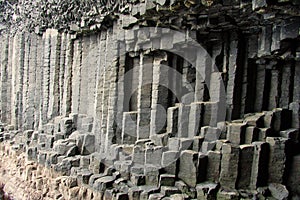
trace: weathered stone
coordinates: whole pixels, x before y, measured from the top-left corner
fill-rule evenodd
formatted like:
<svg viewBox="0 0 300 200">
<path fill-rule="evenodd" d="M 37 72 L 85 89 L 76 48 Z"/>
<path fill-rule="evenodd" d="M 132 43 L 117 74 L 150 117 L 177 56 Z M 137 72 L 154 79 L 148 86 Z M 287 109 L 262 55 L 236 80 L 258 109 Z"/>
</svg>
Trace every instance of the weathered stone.
<svg viewBox="0 0 300 200">
<path fill-rule="evenodd" d="M 296 102 L 294 102 L 290 104 L 289 107 L 289 108 L 292 112 L 292 127 L 295 128 L 300 128 L 300 122 L 299 118 L 300 112 L 300 104 Z"/>
<path fill-rule="evenodd" d="M 233 191 L 229 191 L 229 192 L 223 190 L 219 192 L 218 191 L 217 198 L 219 200 L 238 200 L 239 198 L 239 194 L 237 192 Z"/>
<path fill-rule="evenodd" d="M 175 177 L 176 179 L 175 175 L 169 174 L 161 174 L 159 178 L 159 184 L 157 185 L 162 186 L 174 186 L 175 184 Z"/>
<path fill-rule="evenodd" d="M 251 172 L 254 154 L 254 146 L 252 145 L 240 145 L 239 162 L 239 174 L 237 182 L 237 188 L 242 189 L 248 189 L 250 186 L 251 176 L 252 176 Z"/>
<path fill-rule="evenodd" d="M 290 110 L 284 109 L 275 109 L 273 110 L 274 114 L 273 113 L 274 120 L 273 127 L 272 127 L 274 131 L 279 132 L 279 131 L 288 129 L 291 125 L 291 120 L 292 114 Z"/>
<path fill-rule="evenodd" d="M 274 130 L 273 132 L 271 128 L 260 128 L 259 130 L 258 141 L 266 141 L 267 136 L 268 137 L 270 137 L 274 136 Z"/>
<path fill-rule="evenodd" d="M 164 169 L 166 172 L 166 173 L 174 175 L 176 174 L 177 164 L 176 164 L 179 157 L 179 152 L 177 151 L 165 151 L 167 152 L 163 152 L 162 157 L 161 164 Z"/>
<path fill-rule="evenodd" d="M 232 143 L 237 145 L 242 144 L 244 144 L 245 140 L 245 134 L 247 125 L 245 124 L 238 124 L 232 123 L 234 124 L 230 124 L 228 128 L 228 132 L 227 139 Z"/>
<path fill-rule="evenodd" d="M 200 151 L 201 150 L 204 139 L 204 138 L 200 136 L 197 136 L 193 137 L 193 146 L 192 150 L 195 151 Z"/>
<path fill-rule="evenodd" d="M 201 136 L 206 140 L 204 141 L 209 141 L 209 142 L 218 140 L 220 136 L 221 132 L 221 130 L 217 128 L 208 126 L 204 126 L 206 127 L 201 127 L 201 133 L 200 137 Z"/>
<path fill-rule="evenodd" d="M 156 166 L 150 165 L 146 165 L 144 169 L 144 173 L 146 180 L 146 185 L 155 186 L 157 186 L 159 181 L 159 170 L 160 168 Z"/>
<path fill-rule="evenodd" d="M 251 143 L 259 140 L 259 129 L 255 127 L 251 126 L 249 127 L 247 127 L 245 133 L 245 144 L 251 144 Z"/>
<path fill-rule="evenodd" d="M 160 166 L 161 162 L 162 155 L 163 151 L 163 147 L 159 146 L 155 147 L 152 147 L 146 148 L 145 155 L 145 164 L 154 165 Z"/>
<path fill-rule="evenodd" d="M 264 126 L 264 114 L 262 113 L 255 113 L 257 114 L 252 114 L 245 117 L 244 120 L 247 124 L 249 126 L 254 126 L 259 128 L 263 128 Z"/>
<path fill-rule="evenodd" d="M 223 188 L 230 189 L 235 189 L 238 176 L 238 172 L 239 152 L 239 148 L 231 145 L 232 144 L 223 144 L 222 149 L 222 153 L 221 168 L 220 177 L 219 181 Z"/>
<path fill-rule="evenodd" d="M 219 180 L 220 173 L 221 157 L 221 153 L 218 151 L 208 151 L 207 157 L 208 155 L 207 169 L 206 178 L 209 182 L 210 181 L 217 183 Z"/>
<path fill-rule="evenodd" d="M 129 197 L 129 200 L 138 200 L 140 199 L 140 195 L 142 191 L 143 190 L 137 187 L 133 187 L 129 189 L 128 193 Z"/>
<path fill-rule="evenodd" d="M 84 137 L 84 138 L 81 150 L 81 154 L 86 155 L 93 153 L 95 150 L 95 135 L 91 134 L 86 134 Z"/>
<path fill-rule="evenodd" d="M 163 198 L 164 196 L 164 194 L 158 193 L 153 193 L 155 194 L 150 194 L 148 199 L 151 200 L 159 200 Z"/>
<path fill-rule="evenodd" d="M 177 193 L 180 193 L 180 190 L 178 188 L 169 186 L 161 186 L 161 193 L 165 196 L 170 196 Z"/>
<path fill-rule="evenodd" d="M 298 142 L 299 134 L 299 129 L 286 129 L 288 130 L 280 131 L 280 136 L 286 138 L 290 139 L 295 142 Z"/>
<path fill-rule="evenodd" d="M 287 186 L 292 189 L 290 191 L 293 193 L 299 193 L 300 189 L 300 181 L 299 177 L 300 165 L 300 156 L 298 155 L 292 158 L 291 166 L 290 170 L 291 169 L 289 177 L 287 182 Z"/>
<path fill-rule="evenodd" d="M 89 181 L 89 186 L 92 187 L 93 187 L 93 185 L 97 179 L 102 178 L 100 177 L 104 177 L 104 175 L 102 174 L 94 174 L 90 176 Z"/>
<path fill-rule="evenodd" d="M 204 182 L 206 183 L 197 184 L 196 186 L 197 194 L 197 199 L 208 199 L 206 200 L 212 199 L 216 199 L 217 191 L 218 193 L 219 185 L 215 183 Z"/>
<path fill-rule="evenodd" d="M 185 182 L 185 183 L 191 187 L 195 187 L 197 182 L 198 172 L 198 153 L 194 151 L 188 150 L 186 150 L 181 153 L 180 157 L 178 178 L 179 178 Z"/>
<path fill-rule="evenodd" d="M 250 185 L 251 189 L 256 189 L 257 187 L 261 187 L 266 185 L 267 184 L 268 168 L 269 151 L 269 147 L 268 143 L 262 142 L 255 142 L 251 144 L 255 145 L 254 146 L 254 151 L 252 167 L 251 172 L 251 176 Z"/>
<path fill-rule="evenodd" d="M 96 180 L 93 185 L 93 188 L 98 191 L 105 191 L 105 190 L 110 188 L 111 187 L 112 187 L 114 180 L 115 179 L 111 176 L 104 176 L 106 177 L 102 177 Z"/>
<path fill-rule="evenodd" d="M 287 164 L 290 160 L 290 140 L 285 138 L 275 137 L 267 137 L 266 142 L 268 142 L 270 146 L 269 171 L 269 177 L 268 181 L 271 183 L 281 183 L 285 182 L 287 177 L 286 176 Z"/>
<path fill-rule="evenodd" d="M 289 192 L 286 187 L 286 186 L 276 183 L 271 183 L 268 188 L 269 188 L 270 191 L 273 197 L 279 200 L 287 200 L 289 196 Z"/>
</svg>

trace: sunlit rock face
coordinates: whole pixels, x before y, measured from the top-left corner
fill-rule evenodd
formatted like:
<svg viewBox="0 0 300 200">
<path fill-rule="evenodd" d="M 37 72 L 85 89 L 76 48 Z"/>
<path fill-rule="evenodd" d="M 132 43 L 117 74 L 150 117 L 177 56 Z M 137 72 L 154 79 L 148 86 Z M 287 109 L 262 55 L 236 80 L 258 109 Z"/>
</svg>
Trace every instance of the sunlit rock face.
<svg viewBox="0 0 300 200">
<path fill-rule="evenodd" d="M 300 80 L 299 1 L 285 1 L 168 1 L 84 1 L 67 3 L 60 1 L 6 1 L 0 2 L 3 13 L 0 17 L 0 133 L 0 181 L 4 186 L 4 191 L 14 199 L 208 199 L 300 199 L 300 149 L 299 142 Z"/>
</svg>

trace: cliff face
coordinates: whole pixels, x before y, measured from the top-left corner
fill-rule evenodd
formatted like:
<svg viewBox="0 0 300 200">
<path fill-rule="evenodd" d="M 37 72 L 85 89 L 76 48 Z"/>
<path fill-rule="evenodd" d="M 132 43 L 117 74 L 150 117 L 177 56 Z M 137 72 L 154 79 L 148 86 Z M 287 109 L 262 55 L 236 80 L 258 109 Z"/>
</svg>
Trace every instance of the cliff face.
<svg viewBox="0 0 300 200">
<path fill-rule="evenodd" d="M 175 1 L 103 2 L 107 7 L 93 4 L 98 12 L 86 16 L 86 11 L 80 14 L 80 19 L 62 22 L 68 9 L 57 2 L 47 4 L 53 16 L 41 15 L 45 1 L 28 7 L 41 6 L 33 11 L 32 16 L 42 16 L 41 20 L 32 17 L 32 23 L 38 25 L 34 33 L 29 32 L 27 11 L 18 11 L 24 22 L 24 26 L 17 27 L 10 18 L 3 24 L 11 29 L 2 30 L 0 37 L 0 80 L 1 156 L 10 163 L 1 163 L 2 181 L 8 182 L 6 188 L 15 198 L 84 199 L 169 199 L 263 199 L 272 197 L 276 199 L 300 198 L 299 131 L 300 70 L 299 11 L 298 1 L 270 2 L 254 1 L 250 2 Z M 25 182 L 18 190 L 14 187 L 21 181 Z M 72 14 L 77 4 L 70 4 Z M 94 6 L 87 4 L 83 10 Z M 20 6 L 27 2 L 18 2 Z"/>
</svg>

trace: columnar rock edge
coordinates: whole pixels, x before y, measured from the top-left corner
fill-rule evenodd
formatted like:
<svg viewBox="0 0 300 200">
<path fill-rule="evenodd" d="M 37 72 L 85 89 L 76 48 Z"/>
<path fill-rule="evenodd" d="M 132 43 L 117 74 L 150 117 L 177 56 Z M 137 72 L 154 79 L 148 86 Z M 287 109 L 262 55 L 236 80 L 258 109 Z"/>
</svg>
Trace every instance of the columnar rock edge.
<svg viewBox="0 0 300 200">
<path fill-rule="evenodd" d="M 246 1 L 199 2 L 191 1 L 158 1 L 127 2 L 127 6 L 112 10 L 97 23 L 70 24 L 69 29 L 55 29 L 47 27 L 33 33 L 27 30 L 10 31 L 0 29 L 0 130 L 0 182 L 6 184 L 5 190 L 17 199 L 210 199 L 300 199 L 300 146 L 299 142 L 300 82 L 300 32 L 299 3 L 292 1 L 269 2 L 260 0 Z"/>
</svg>

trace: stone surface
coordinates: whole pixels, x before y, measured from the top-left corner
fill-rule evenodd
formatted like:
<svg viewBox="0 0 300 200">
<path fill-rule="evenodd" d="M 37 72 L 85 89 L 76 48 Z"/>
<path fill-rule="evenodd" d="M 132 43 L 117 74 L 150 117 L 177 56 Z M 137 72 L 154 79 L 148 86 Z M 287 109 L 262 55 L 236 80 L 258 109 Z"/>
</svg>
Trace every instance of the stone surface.
<svg viewBox="0 0 300 200">
<path fill-rule="evenodd" d="M 4 189 L 14 193 L 16 199 L 213 199 L 260 198 L 299 199 L 298 163 L 299 147 L 299 58 L 300 54 L 299 39 L 299 2 L 295 0 L 282 0 L 271 2 L 262 0 L 186 1 L 145 0 L 111 1 L 94 2 L 90 0 L 65 2 L 59 1 L 0 1 L 0 121 L 0 181 L 5 183 Z"/>
<path fill-rule="evenodd" d="M 188 150 L 186 150 L 181 153 L 180 158 L 179 170 L 178 177 L 179 178 L 185 182 L 188 185 L 194 188 L 197 182 L 198 172 L 199 174 L 198 165 L 198 153 L 194 151 Z"/>
</svg>

